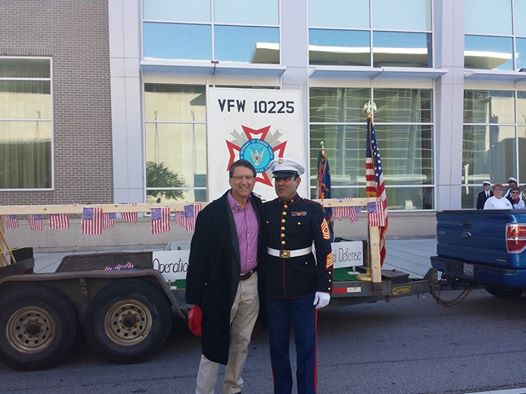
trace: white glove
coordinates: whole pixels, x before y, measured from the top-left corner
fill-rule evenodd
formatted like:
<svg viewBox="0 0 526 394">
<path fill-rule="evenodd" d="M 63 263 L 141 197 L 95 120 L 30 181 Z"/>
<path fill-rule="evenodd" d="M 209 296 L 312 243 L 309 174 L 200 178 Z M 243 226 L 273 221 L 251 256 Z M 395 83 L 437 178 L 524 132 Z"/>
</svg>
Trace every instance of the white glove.
<svg viewBox="0 0 526 394">
<path fill-rule="evenodd" d="M 315 305 L 317 310 L 324 307 L 328 305 L 330 301 L 330 294 L 325 292 L 316 292 L 315 295 L 313 305 Z"/>
</svg>

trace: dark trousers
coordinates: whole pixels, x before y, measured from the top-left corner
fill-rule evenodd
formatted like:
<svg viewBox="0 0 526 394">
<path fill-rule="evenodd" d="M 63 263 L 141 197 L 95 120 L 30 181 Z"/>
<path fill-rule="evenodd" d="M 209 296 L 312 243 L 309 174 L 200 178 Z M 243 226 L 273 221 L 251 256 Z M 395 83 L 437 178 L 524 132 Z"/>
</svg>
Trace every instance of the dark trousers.
<svg viewBox="0 0 526 394">
<path fill-rule="evenodd" d="M 298 299 L 280 299 L 266 298 L 266 312 L 268 323 L 271 361 L 274 381 L 274 394 L 290 394 L 293 386 L 289 350 L 289 336 L 291 326 L 293 330 L 296 348 L 297 364 L 297 385 L 299 394 L 316 393 L 316 310 L 313 305 L 314 295 Z"/>
</svg>

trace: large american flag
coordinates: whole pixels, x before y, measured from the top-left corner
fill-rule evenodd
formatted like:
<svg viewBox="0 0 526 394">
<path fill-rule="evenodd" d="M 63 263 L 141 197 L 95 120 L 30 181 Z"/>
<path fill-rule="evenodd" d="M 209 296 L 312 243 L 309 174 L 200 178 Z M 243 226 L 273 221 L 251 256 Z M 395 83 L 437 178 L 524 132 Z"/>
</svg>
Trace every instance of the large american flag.
<svg viewBox="0 0 526 394">
<path fill-rule="evenodd" d="M 152 233 L 154 235 L 170 231 L 170 208 L 166 207 L 161 207 L 157 208 L 151 208 L 151 219 Z"/>
<path fill-rule="evenodd" d="M 69 219 L 67 214 L 50 214 L 49 217 L 49 228 L 52 230 L 65 230 L 69 229 Z"/>
<path fill-rule="evenodd" d="M 381 264 L 383 264 L 385 259 L 386 254 L 385 235 L 388 227 L 387 208 L 387 201 L 382 163 L 376 138 L 376 134 L 373 122 L 372 116 L 368 118 L 367 125 L 366 162 L 366 193 L 368 197 L 377 197 L 376 203 L 370 203 L 368 207 L 368 214 L 371 225 L 380 227 L 380 248 Z"/>
<path fill-rule="evenodd" d="M 82 223 L 82 234 L 87 235 L 98 235 L 102 234 L 103 226 L 102 228 L 103 222 L 102 208 L 99 207 L 91 208 L 84 207 L 83 209 L 81 221 Z"/>
<path fill-rule="evenodd" d="M 38 214 L 34 214 L 32 215 L 28 215 L 28 220 L 31 230 L 43 230 L 43 226 L 42 215 Z"/>
</svg>

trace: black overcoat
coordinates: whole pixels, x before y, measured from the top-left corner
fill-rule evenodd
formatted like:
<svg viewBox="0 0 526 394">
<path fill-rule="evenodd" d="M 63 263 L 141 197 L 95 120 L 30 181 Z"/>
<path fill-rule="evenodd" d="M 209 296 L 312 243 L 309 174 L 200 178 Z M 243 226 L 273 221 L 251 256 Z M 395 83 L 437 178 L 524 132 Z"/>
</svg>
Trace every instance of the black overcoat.
<svg viewBox="0 0 526 394">
<path fill-rule="evenodd" d="M 194 234 L 192 238 L 186 282 L 186 301 L 190 304 L 196 304 L 200 306 L 203 312 L 202 331 L 202 352 L 209 360 L 223 364 L 227 364 L 230 339 L 230 311 L 239 285 L 240 267 L 240 259 L 238 242 L 234 219 L 229 205 L 227 195 L 231 191 L 227 191 L 223 196 L 207 205 L 198 215 Z M 251 197 L 259 221 L 261 201 L 257 196 Z"/>
</svg>

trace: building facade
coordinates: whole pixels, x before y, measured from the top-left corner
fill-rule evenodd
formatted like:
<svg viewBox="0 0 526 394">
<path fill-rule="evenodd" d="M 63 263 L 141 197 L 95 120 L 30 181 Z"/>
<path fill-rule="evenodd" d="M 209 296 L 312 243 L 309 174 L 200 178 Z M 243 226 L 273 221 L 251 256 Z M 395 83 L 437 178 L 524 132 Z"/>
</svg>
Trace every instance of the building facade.
<svg viewBox="0 0 526 394">
<path fill-rule="evenodd" d="M 2 0 L 0 47 L 0 145 L 0 203 L 142 202 L 164 200 L 206 201 L 213 198 L 207 191 L 206 86 L 300 90 L 304 109 L 304 133 L 310 188 L 314 197 L 317 154 L 322 140 L 331 164 L 333 197 L 363 197 L 366 125 L 363 107 L 370 100 L 376 104 L 375 125 L 383 163 L 389 206 L 394 219 L 419 221 L 423 217 L 432 217 L 437 210 L 473 208 L 482 181 L 503 182 L 511 175 L 526 183 L 526 0 L 220 0 L 177 0 L 39 1 L 9 2 Z M 434 220 L 424 233 L 433 233 Z M 415 225 L 415 236 L 423 230 Z"/>
</svg>

